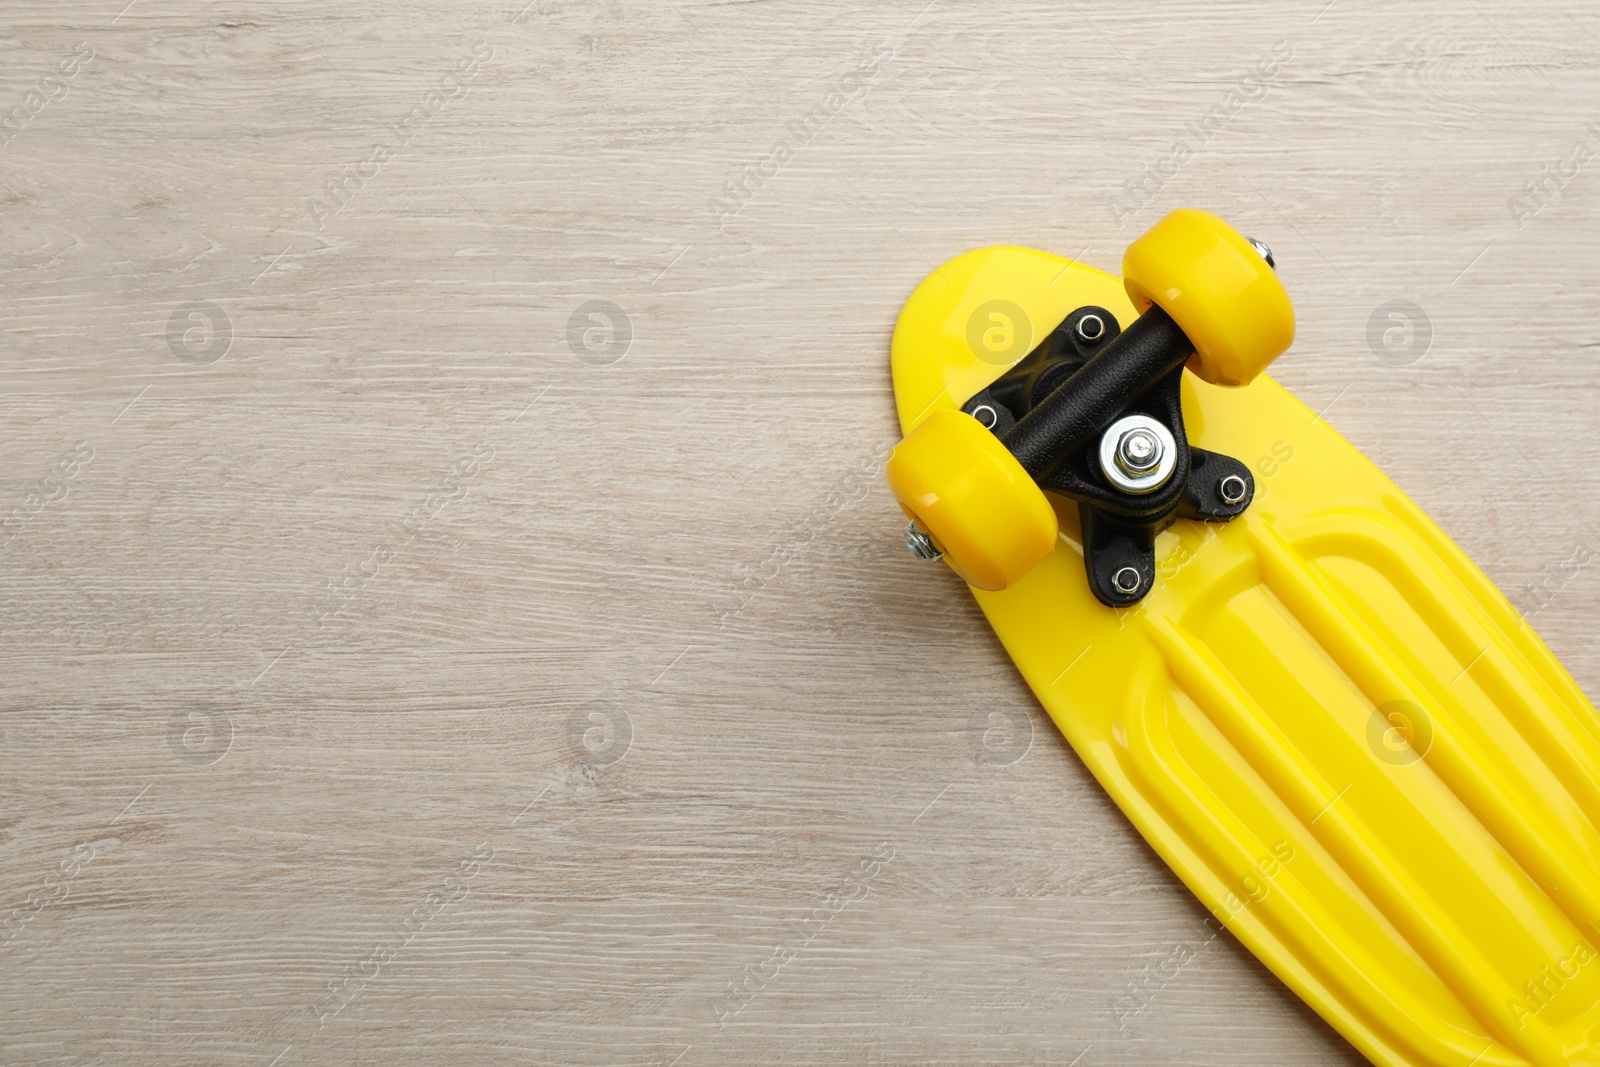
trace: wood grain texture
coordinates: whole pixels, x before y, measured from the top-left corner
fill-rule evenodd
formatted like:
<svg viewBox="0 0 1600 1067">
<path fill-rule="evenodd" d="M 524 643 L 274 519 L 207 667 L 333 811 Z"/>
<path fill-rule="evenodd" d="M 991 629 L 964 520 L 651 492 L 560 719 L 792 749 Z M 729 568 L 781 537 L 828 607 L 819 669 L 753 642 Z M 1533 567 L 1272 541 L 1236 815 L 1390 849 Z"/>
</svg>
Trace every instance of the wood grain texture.
<svg viewBox="0 0 1600 1067">
<path fill-rule="evenodd" d="M 1300 339 L 1274 374 L 1412 493 L 1515 600 L 1591 695 L 1600 685 L 1600 570 L 1567 564 L 1599 548 L 1600 166 L 1574 147 L 1600 145 L 1600 17 L 1585 3 L 1188 3 L 1179 5 L 466 2 L 11 0 L 0 22 L 0 189 L 0 592 L 0 1061 L 66 1065 L 981 1063 L 1346 1065 L 1361 1059 L 1225 934 L 1132 831 L 1044 718 L 959 583 L 908 558 L 879 470 L 894 431 L 886 349 L 898 306 L 935 263 L 973 246 L 1019 242 L 1115 269 L 1127 240 L 1173 205 L 1208 207 L 1272 244 L 1300 315 Z M 1420 307 L 1430 336 L 1380 360 L 1370 342 L 1374 312 L 1393 299 Z M 630 338 L 594 333 L 574 348 L 568 321 L 589 300 L 622 308 Z M 1291 54 L 1202 139 L 1194 131 L 1280 45 Z M 981 730 L 994 710 L 1015 732 L 985 749 Z M 1512 216 L 1530 181 L 1549 203 Z"/>
</svg>

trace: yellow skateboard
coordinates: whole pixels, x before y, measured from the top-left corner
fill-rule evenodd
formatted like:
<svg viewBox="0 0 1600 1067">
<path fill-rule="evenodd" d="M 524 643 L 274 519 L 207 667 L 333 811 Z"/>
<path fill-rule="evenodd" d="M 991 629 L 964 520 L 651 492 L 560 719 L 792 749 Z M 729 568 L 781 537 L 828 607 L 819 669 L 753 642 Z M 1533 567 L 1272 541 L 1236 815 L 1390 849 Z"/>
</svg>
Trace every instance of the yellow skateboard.
<svg viewBox="0 0 1600 1067">
<path fill-rule="evenodd" d="M 1480 1067 L 1600 1065 L 1600 717 L 1564 669 L 1485 576 L 1393 483 L 1308 409 L 1260 372 L 1293 341 L 1293 313 L 1266 248 L 1200 211 L 1171 213 L 1128 248 L 1121 279 L 1044 252 L 1006 246 L 972 251 L 941 265 L 909 298 L 893 334 L 893 380 L 904 439 L 889 457 L 889 484 L 909 518 L 907 545 L 922 558 L 943 559 L 965 580 L 1023 676 L 1087 766 L 1159 854 L 1232 933 L 1375 1064 Z"/>
</svg>

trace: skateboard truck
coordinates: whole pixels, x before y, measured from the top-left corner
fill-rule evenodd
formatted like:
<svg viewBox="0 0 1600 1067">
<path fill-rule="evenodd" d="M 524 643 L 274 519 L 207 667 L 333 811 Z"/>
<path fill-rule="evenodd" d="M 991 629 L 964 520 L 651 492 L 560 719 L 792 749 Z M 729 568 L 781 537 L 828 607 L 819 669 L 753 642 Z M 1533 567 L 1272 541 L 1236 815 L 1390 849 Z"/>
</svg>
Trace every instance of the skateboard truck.
<svg viewBox="0 0 1600 1067">
<path fill-rule="evenodd" d="M 1086 577 L 1097 600 L 1111 607 L 1131 607 L 1155 586 L 1155 537 L 1179 518 L 1227 523 L 1248 508 L 1255 488 L 1249 468 L 1236 458 L 1192 446 L 1185 430 L 1180 388 L 1186 364 L 1213 384 L 1238 385 L 1248 381 L 1292 340 L 1292 316 L 1267 245 L 1229 230 L 1220 221 L 1197 212 L 1165 222 L 1130 248 L 1124 271 L 1130 297 L 1149 306 L 1124 330 L 1106 307 L 1082 306 L 1073 311 L 1026 356 L 960 408 L 994 437 L 1004 452 L 969 439 L 979 431 L 949 424 L 930 430 L 890 475 L 898 498 L 911 517 L 907 545 L 922 559 L 940 559 L 954 542 L 963 558 L 949 560 L 962 576 L 979 588 L 1005 588 L 1054 547 L 1054 513 L 1041 519 L 1044 489 L 1078 503 Z M 986 486 L 980 491 L 958 487 L 957 471 L 964 468 Z"/>
<path fill-rule="evenodd" d="M 1254 484 L 1248 466 L 1231 457 L 1193 447 L 1185 434 L 1180 394 L 1183 367 L 1194 349 L 1169 315 L 1155 306 L 1123 331 L 1107 309 L 1091 306 L 1075 309 L 1032 353 L 961 408 L 992 431 L 1041 487 L 1078 502 L 1087 577 L 1096 598 L 1111 607 L 1134 605 L 1153 588 L 1155 536 L 1179 518 L 1226 522 L 1246 510 L 1253 496 Z"/>
</svg>

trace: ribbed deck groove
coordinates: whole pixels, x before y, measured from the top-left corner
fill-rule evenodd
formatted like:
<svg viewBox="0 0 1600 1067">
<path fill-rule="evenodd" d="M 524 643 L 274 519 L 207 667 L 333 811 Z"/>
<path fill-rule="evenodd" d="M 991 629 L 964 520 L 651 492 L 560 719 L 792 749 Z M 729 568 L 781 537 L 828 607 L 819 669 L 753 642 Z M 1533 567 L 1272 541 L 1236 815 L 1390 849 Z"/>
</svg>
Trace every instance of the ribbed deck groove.
<svg viewBox="0 0 1600 1067">
<path fill-rule="evenodd" d="M 1454 923 L 1421 905 L 1430 895 L 1394 855 L 1377 843 L 1381 837 L 1359 823 L 1346 806 L 1332 802 L 1339 791 L 1321 778 L 1238 681 L 1191 635 L 1169 620 L 1151 617 L 1145 625 L 1177 682 L 1318 840 L 1489 1033 L 1539 1067 L 1565 1067 L 1561 1047 L 1550 1027 L 1536 1016 L 1524 1019 L 1521 1029 L 1511 1029 L 1506 1006 L 1517 995 Z"/>
<path fill-rule="evenodd" d="M 1478 684 L 1492 700 L 1499 694 L 1500 718 L 1540 761 L 1540 769 L 1562 789 L 1570 806 L 1565 821 L 1553 810 L 1534 832 L 1559 858 L 1567 873 L 1556 879 L 1544 873 L 1550 862 L 1524 857 L 1542 888 L 1563 907 L 1575 926 L 1593 925 L 1600 916 L 1600 872 L 1596 868 L 1600 836 L 1585 808 L 1587 799 L 1600 797 L 1579 760 L 1589 757 L 1583 736 L 1561 731 L 1548 712 L 1549 704 L 1536 702 L 1525 693 L 1515 691 L 1508 680 L 1503 686 Z M 1375 610 L 1369 609 L 1362 616 L 1412 676 L 1418 679 L 1438 706 L 1452 708 L 1457 726 L 1475 726 L 1478 750 L 1486 749 L 1483 719 L 1470 713 L 1448 683 L 1395 637 Z M 1519 794 L 1544 808 L 1549 802 L 1520 769 L 1501 766 L 1504 771 L 1517 779 Z M 1383 575 L 1400 587 L 1404 575 L 1415 573 L 1425 560 L 1405 560 L 1387 552 L 1382 554 L 1399 573 Z M 1433 608 L 1433 614 L 1443 617 L 1443 604 L 1420 584 L 1402 591 L 1414 602 Z M 1505 680 L 1504 661 L 1491 644 L 1489 651 L 1475 657 L 1481 662 L 1494 658 L 1493 672 Z M 1362 606 L 1352 593 L 1341 592 L 1335 579 L 1328 579 L 1337 597 L 1354 610 Z M 1336 535 L 1321 533 L 1301 539 L 1309 547 Z M 1463 640 L 1472 640 L 1463 628 L 1457 627 Z M 1368 553 L 1363 552 L 1364 561 L 1374 564 Z"/>
<path fill-rule="evenodd" d="M 1499 1063 L 1498 1057 L 1482 1057 L 1485 1040 L 1482 1032 L 1454 1029 L 1460 1038 L 1452 1043 L 1434 1033 L 1447 1024 L 1430 1005 L 1401 983 L 1374 981 L 1388 968 L 1354 939 L 1341 944 L 1328 935 L 1340 924 L 1333 912 L 1318 904 L 1319 897 L 1305 889 L 1291 890 L 1289 882 L 1301 882 L 1287 863 L 1278 880 L 1278 888 L 1244 906 L 1226 925 L 1253 919 L 1292 954 L 1335 998 L 1362 1006 L 1362 1024 L 1370 1031 L 1381 1034 L 1388 1045 L 1407 1050 L 1413 1063 L 1453 1067 L 1474 1060 L 1482 1067 Z M 1168 821 L 1191 832 L 1189 840 L 1196 843 L 1221 838 L 1229 843 L 1230 856 L 1209 848 L 1196 850 L 1220 883 L 1227 884 L 1242 870 L 1252 870 L 1255 855 L 1270 854 L 1270 847 L 1214 793 L 1177 752 L 1164 725 L 1151 719 L 1149 703 L 1136 685 L 1127 718 L 1129 769 L 1150 788 L 1149 795 Z M 1413 1023 L 1422 1017 L 1435 1020 L 1434 1026 L 1419 1028 Z M 1171 696 L 1166 685 L 1161 686 L 1162 703 Z M 1201 832 L 1203 823 L 1216 830 L 1215 836 Z M 1254 853 L 1243 842 L 1256 842 Z M 1299 863 L 1315 862 L 1307 855 Z M 1463 1007 L 1464 1017 L 1476 1019 Z M 1294 820 L 1292 809 L 1284 813 Z"/>
<path fill-rule="evenodd" d="M 1477 632 L 1468 633 L 1468 622 L 1448 609 L 1447 604 L 1462 602 L 1445 583 L 1459 583 L 1420 537 L 1405 524 L 1381 513 L 1345 511 L 1325 516 L 1298 529 L 1296 542 L 1308 546 L 1331 540 L 1359 539 L 1361 559 L 1377 569 L 1418 608 L 1418 614 L 1440 620 L 1432 629 L 1462 665 L 1462 669 L 1499 707 L 1507 722 L 1518 731 L 1590 820 L 1600 818 L 1600 742 L 1586 726 L 1595 716 L 1585 708 L 1576 711 L 1520 651 L 1514 650 L 1518 662 L 1511 662 L 1494 637 L 1495 621 L 1486 610 L 1470 620 Z M 1390 641 L 1387 646 L 1404 656 L 1404 644 Z M 1530 692 L 1529 679 L 1543 689 L 1543 693 Z M 1388 568 L 1377 568 L 1379 558 L 1390 563 Z M 1522 712 L 1521 717 L 1506 713 L 1514 709 Z"/>
<path fill-rule="evenodd" d="M 1402 522 L 1407 530 L 1416 537 L 1460 584 L 1488 620 L 1489 627 L 1501 634 L 1513 644 L 1521 659 L 1555 697 L 1553 704 L 1570 727 L 1587 740 L 1587 750 L 1600 752 L 1600 720 L 1590 702 L 1571 676 L 1532 630 L 1525 619 L 1483 573 L 1466 561 L 1437 527 L 1410 501 L 1402 496 L 1391 494 L 1384 498 L 1384 507 Z M 1600 820 L 1600 810 L 1594 810 L 1594 817 Z"/>
<path fill-rule="evenodd" d="M 1482 734 L 1481 723 L 1440 677 L 1390 637 L 1381 620 L 1366 619 L 1406 671 L 1432 700 L 1426 704 L 1442 711 L 1438 720 L 1449 728 L 1436 732 L 1433 750 L 1425 757 L 1430 766 L 1518 862 L 1529 876 L 1579 930 L 1600 915 L 1600 887 L 1596 883 L 1591 856 L 1573 836 L 1577 827 L 1563 824 L 1552 811 L 1540 816 L 1549 803 L 1519 770 L 1494 761 L 1488 752 L 1501 750 Z M 1529 803 L 1520 807 L 1507 800 L 1513 789 Z M 1583 817 L 1575 798 L 1566 793 L 1577 818 Z M 1353 608 L 1349 600 L 1334 589 L 1341 602 Z M 1499 802 L 1492 807 L 1481 800 L 1486 796 Z M 1544 752 L 1530 743 L 1534 755 L 1542 757 Z M 1509 727 L 1526 742 L 1525 732 Z M 1462 788 L 1460 783 L 1473 783 L 1478 788 Z M 1538 850 L 1529 855 L 1529 842 Z"/>
<path fill-rule="evenodd" d="M 1570 921 L 1580 931 L 1600 916 L 1600 901 L 1593 886 L 1586 883 L 1581 860 L 1561 845 L 1558 829 L 1510 803 L 1517 790 L 1489 755 L 1468 742 L 1461 724 L 1470 714 L 1454 695 L 1442 692 L 1434 704 L 1434 742 L 1423 758 Z M 1425 686 L 1381 647 L 1375 634 L 1350 622 L 1356 618 L 1328 582 L 1273 529 L 1253 522 L 1248 529 L 1263 564 L 1263 579 L 1376 707 L 1394 699 L 1420 703 Z"/>
</svg>

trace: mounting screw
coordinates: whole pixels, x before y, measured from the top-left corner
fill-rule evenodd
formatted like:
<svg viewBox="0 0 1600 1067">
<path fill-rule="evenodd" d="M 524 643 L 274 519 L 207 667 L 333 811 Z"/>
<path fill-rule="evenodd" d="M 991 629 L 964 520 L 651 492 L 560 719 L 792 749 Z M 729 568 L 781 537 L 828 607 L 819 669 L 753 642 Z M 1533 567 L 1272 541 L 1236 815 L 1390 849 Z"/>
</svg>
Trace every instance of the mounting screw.
<svg viewBox="0 0 1600 1067">
<path fill-rule="evenodd" d="M 1090 313 L 1082 316 L 1076 324 L 1075 330 L 1081 339 L 1092 343 L 1102 338 L 1106 332 L 1106 324 L 1098 314 Z"/>
<path fill-rule="evenodd" d="M 920 560 L 932 562 L 940 560 L 944 554 L 934 544 L 929 534 L 923 530 L 914 522 L 909 522 L 905 530 L 905 543 L 910 552 Z"/>
<path fill-rule="evenodd" d="M 1252 237 L 1245 238 L 1257 252 L 1265 261 L 1269 267 L 1275 270 L 1275 261 L 1271 249 L 1263 242 Z"/>
<path fill-rule="evenodd" d="M 1235 505 L 1244 499 L 1248 492 L 1248 486 L 1244 479 L 1237 475 L 1228 475 L 1219 482 L 1218 491 L 1221 498 L 1227 505 Z"/>
<path fill-rule="evenodd" d="M 1112 583 L 1119 592 L 1130 595 L 1138 590 L 1142 581 L 1141 575 L 1135 568 L 1126 566 L 1119 569 L 1113 574 Z"/>
</svg>

